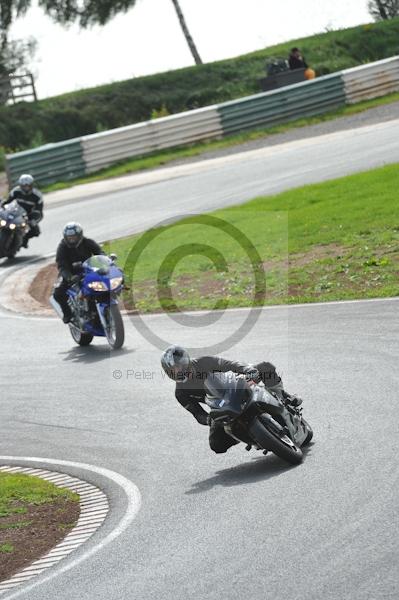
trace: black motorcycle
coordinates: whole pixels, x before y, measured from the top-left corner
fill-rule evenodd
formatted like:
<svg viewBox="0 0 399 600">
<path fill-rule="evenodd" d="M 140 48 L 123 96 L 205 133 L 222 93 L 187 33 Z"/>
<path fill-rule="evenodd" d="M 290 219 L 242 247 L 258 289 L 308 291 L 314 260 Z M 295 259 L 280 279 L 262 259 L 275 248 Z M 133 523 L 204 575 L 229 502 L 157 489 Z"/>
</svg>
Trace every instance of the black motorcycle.
<svg viewBox="0 0 399 600">
<path fill-rule="evenodd" d="M 8 204 L 0 208 L 0 258 L 6 257 L 9 258 L 13 258 L 20 249 L 23 243 L 23 238 L 29 230 L 28 217 L 26 211 L 19 205 L 17 201 L 13 201 Z"/>
<path fill-rule="evenodd" d="M 223 426 L 227 434 L 237 440 L 246 444 L 248 451 L 253 446 L 259 450 L 270 451 L 292 464 L 298 464 L 303 458 L 301 447 L 309 443 L 314 435 L 312 429 L 302 416 L 302 409 L 294 408 L 289 405 L 285 405 L 277 396 L 269 392 L 262 383 L 247 382 L 243 375 L 238 375 L 232 372 L 225 373 L 214 373 L 208 376 L 205 382 L 206 395 L 206 403 L 210 408 L 210 416 L 213 421 Z"/>
</svg>

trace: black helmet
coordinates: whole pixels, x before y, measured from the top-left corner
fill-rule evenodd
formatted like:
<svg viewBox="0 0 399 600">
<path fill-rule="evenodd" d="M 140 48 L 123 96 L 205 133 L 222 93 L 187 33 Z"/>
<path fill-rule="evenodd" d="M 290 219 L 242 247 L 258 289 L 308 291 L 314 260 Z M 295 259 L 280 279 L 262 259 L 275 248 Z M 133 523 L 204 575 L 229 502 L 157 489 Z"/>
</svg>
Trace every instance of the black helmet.
<svg viewBox="0 0 399 600">
<path fill-rule="evenodd" d="M 33 189 L 34 179 L 32 175 L 28 174 L 23 174 L 19 177 L 18 181 L 18 185 L 19 185 L 22 192 L 22 193 L 26 195 L 31 193 Z"/>
<path fill-rule="evenodd" d="M 83 239 L 83 230 L 80 224 L 75 222 L 70 223 L 66 224 L 63 230 L 63 238 L 67 246 L 71 248 L 78 247 Z"/>
<path fill-rule="evenodd" d="M 187 381 L 189 375 L 191 362 L 190 357 L 186 349 L 176 345 L 172 345 L 163 352 L 161 359 L 161 364 L 163 369 L 168 376 L 170 378 L 178 382 L 183 382 Z"/>
</svg>

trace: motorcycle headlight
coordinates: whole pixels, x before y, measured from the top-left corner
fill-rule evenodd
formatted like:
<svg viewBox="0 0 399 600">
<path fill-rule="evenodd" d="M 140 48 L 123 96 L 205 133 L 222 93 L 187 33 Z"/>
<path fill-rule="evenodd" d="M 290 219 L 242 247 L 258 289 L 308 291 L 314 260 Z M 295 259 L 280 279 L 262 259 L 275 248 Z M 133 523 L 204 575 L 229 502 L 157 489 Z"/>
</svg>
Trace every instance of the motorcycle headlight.
<svg viewBox="0 0 399 600">
<path fill-rule="evenodd" d="M 0 224 L 2 227 L 6 226 L 7 222 L 5 220 L 1 220 L 0 223 Z"/>
<path fill-rule="evenodd" d="M 14 223 L 11 223 L 9 226 L 10 229 L 13 230 L 17 227 L 16 226 Z"/>
<path fill-rule="evenodd" d="M 108 289 L 104 282 L 98 281 L 93 281 L 88 284 L 88 286 L 89 288 L 97 292 L 108 291 Z"/>
<path fill-rule="evenodd" d="M 111 285 L 111 290 L 113 290 L 120 286 L 122 284 L 123 278 L 124 277 L 114 277 L 113 279 L 112 277 L 110 281 Z"/>
</svg>

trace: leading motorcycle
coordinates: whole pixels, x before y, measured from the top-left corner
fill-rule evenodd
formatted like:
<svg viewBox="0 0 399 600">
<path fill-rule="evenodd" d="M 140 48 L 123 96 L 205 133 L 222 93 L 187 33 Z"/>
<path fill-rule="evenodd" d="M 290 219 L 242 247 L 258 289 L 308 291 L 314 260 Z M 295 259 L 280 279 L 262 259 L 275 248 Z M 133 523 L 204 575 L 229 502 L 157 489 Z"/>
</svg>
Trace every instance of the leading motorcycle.
<svg viewBox="0 0 399 600">
<path fill-rule="evenodd" d="M 6 257 L 9 258 L 13 258 L 20 249 L 23 243 L 23 238 L 29 230 L 28 217 L 26 212 L 15 200 L 0 208 L 0 258 Z"/>
<path fill-rule="evenodd" d="M 268 391 L 262 383 L 248 382 L 244 375 L 238 375 L 232 372 L 218 373 L 208 375 L 205 382 L 206 397 L 205 401 L 210 409 L 210 418 L 218 424 L 223 426 L 227 434 L 237 440 L 246 444 L 249 451 L 252 447 L 266 452 L 270 451 L 292 464 L 299 464 L 304 456 L 301 447 L 309 443 L 313 436 L 313 431 L 302 415 L 302 410 L 283 403 L 278 396 Z"/>
<path fill-rule="evenodd" d="M 90 344 L 94 336 L 106 337 L 109 344 L 114 350 L 120 348 L 124 342 L 124 326 L 118 303 L 118 297 L 122 291 L 124 279 L 123 272 L 115 263 L 116 255 L 107 256 L 103 255 L 95 255 L 81 263 L 73 263 L 74 271 L 79 273 L 68 290 L 68 302 L 72 312 L 72 319 L 69 325 L 71 335 L 75 342 L 81 346 L 86 346 Z M 62 319 L 63 313 L 57 301 L 51 295 L 50 302 L 58 314 Z"/>
</svg>

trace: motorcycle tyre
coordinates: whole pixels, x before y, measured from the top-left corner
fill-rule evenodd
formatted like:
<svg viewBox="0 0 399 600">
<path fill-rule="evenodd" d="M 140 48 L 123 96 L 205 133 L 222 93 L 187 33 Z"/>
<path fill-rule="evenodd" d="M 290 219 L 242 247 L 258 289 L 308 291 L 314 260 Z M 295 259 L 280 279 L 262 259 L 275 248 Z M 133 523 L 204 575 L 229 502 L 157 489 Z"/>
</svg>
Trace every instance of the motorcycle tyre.
<svg viewBox="0 0 399 600">
<path fill-rule="evenodd" d="M 93 339 L 93 335 L 89 333 L 82 332 L 72 324 L 69 324 L 69 327 L 71 335 L 74 340 L 78 345 L 83 346 L 88 346 L 91 342 Z"/>
<path fill-rule="evenodd" d="M 249 432 L 253 438 L 261 448 L 271 451 L 279 457 L 292 464 L 299 464 L 303 458 L 302 450 L 290 440 L 292 446 L 287 444 L 281 440 L 277 434 L 273 432 L 273 433 L 261 422 L 259 418 L 256 418 L 249 427 Z"/>
<path fill-rule="evenodd" d="M 10 232 L 4 229 L 0 231 L 0 258 L 1 258 L 5 257 L 10 258 L 7 253 L 8 253 L 9 248 L 9 244 L 7 244 L 8 241 L 10 236 Z"/>
<path fill-rule="evenodd" d="M 108 331 L 104 332 L 106 333 L 107 340 L 112 349 L 117 349 L 121 348 L 124 342 L 124 338 L 125 336 L 123 320 L 120 312 L 118 304 L 111 304 L 108 310 L 113 321 L 114 325 L 114 336 L 111 336 Z M 108 320 L 108 316 L 107 312 L 105 316 Z"/>
<path fill-rule="evenodd" d="M 302 445 L 303 446 L 308 445 L 312 439 L 313 437 L 313 430 L 309 424 L 306 420 L 302 418 L 302 422 L 304 423 L 308 430 L 308 434 Z"/>
</svg>

